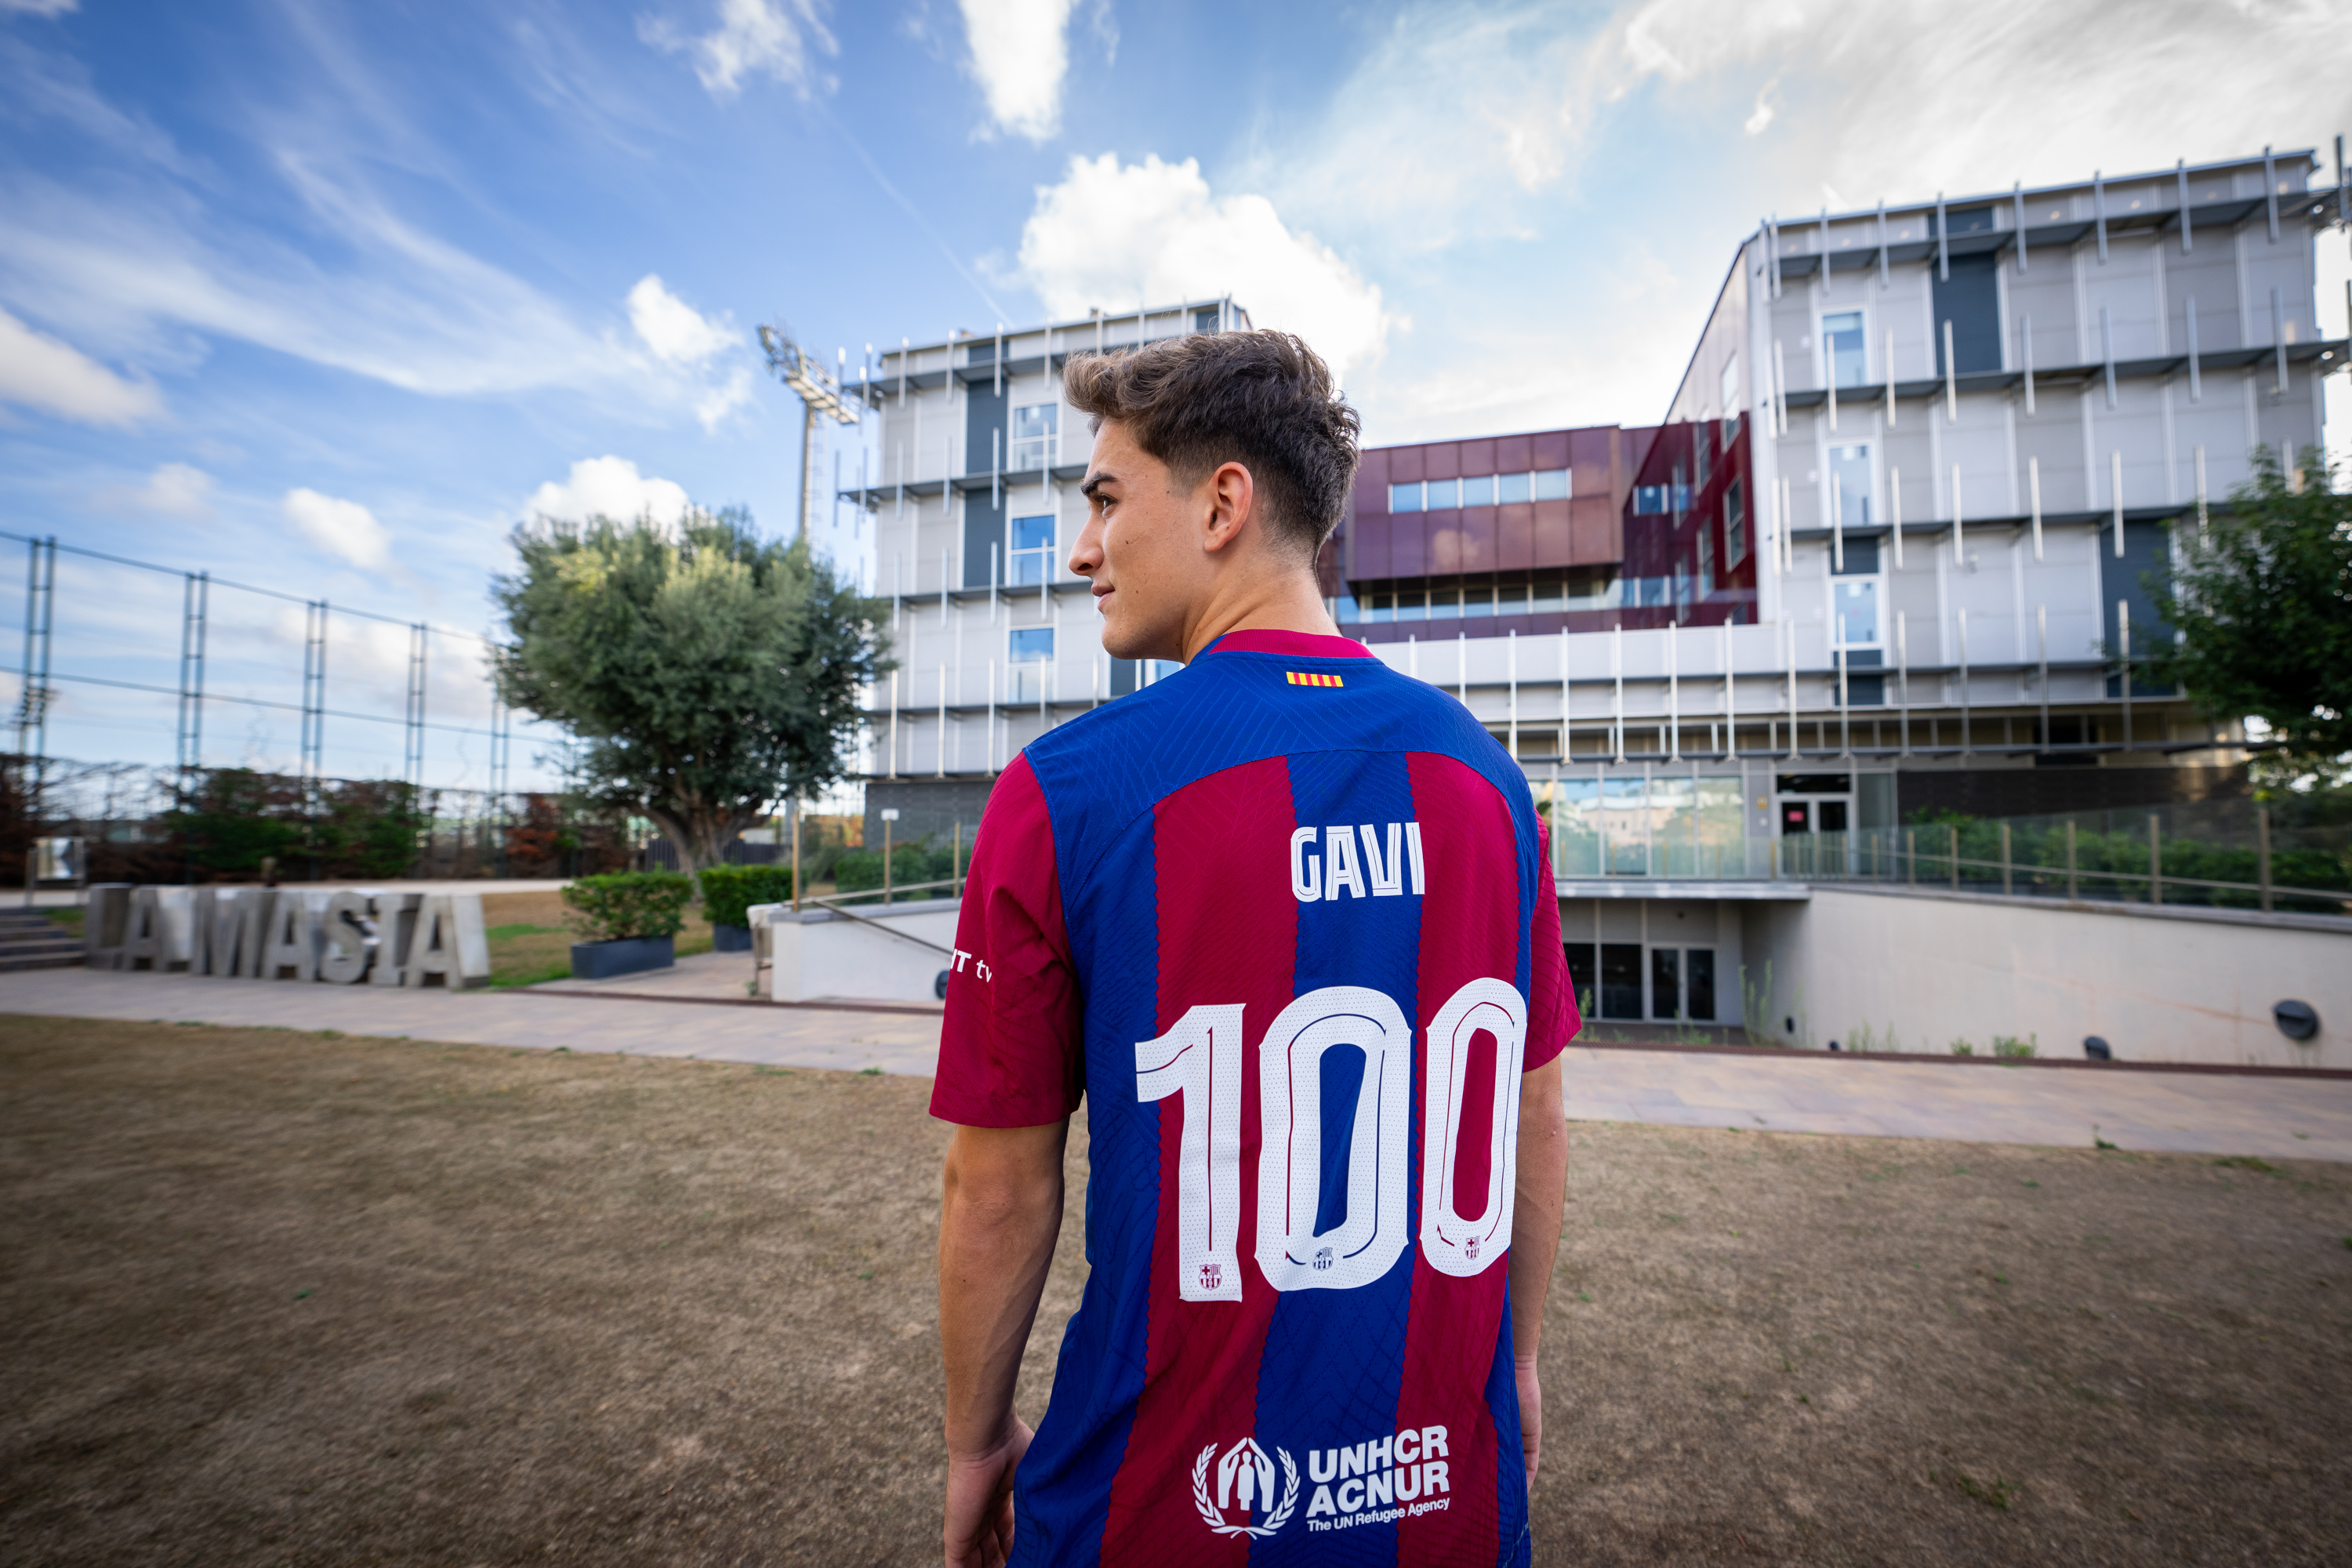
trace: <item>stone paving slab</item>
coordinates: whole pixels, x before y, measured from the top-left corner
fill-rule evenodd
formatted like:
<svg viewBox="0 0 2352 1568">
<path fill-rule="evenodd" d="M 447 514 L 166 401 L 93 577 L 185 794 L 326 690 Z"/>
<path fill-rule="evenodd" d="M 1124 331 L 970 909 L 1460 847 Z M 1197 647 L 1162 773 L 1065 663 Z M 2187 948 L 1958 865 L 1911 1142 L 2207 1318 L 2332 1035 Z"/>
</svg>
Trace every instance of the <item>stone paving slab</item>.
<svg viewBox="0 0 2352 1568">
<path fill-rule="evenodd" d="M 2095 1134 L 2126 1149 L 2352 1162 L 2352 1080 L 2144 1070 L 1860 1060 L 1802 1052 L 1728 1054 L 1571 1046 L 1564 1057 L 1567 1111 L 1575 1120 L 2089 1147 Z M 414 991 L 68 969 L 0 973 L 0 1013 L 263 1026 L 533 1048 L 610 1052 L 927 1076 L 937 1068 L 938 1013 L 835 1009 L 683 995 L 671 999 L 548 991 Z M 712 955 L 747 965 L 747 955 Z"/>
<path fill-rule="evenodd" d="M 739 1006 L 501 990 L 412 990 L 73 969 L 0 975 L 0 1013 L 339 1030 L 350 1034 L 552 1049 L 686 1058 L 929 1076 L 935 1070 L 939 1026 L 935 1016 L 838 1012 L 752 1003 Z"/>
<path fill-rule="evenodd" d="M 2352 1080 L 2105 1068 L 2087 1069 L 1958 1064 L 1927 1058 L 1916 1063 L 1851 1060 L 1816 1054 L 1726 1055 L 1570 1047 L 1562 1061 L 1570 1119 L 1874 1136 L 1916 1137 L 2087 1147 L 2098 1137 L 2128 1150 L 2352 1161 Z"/>
</svg>

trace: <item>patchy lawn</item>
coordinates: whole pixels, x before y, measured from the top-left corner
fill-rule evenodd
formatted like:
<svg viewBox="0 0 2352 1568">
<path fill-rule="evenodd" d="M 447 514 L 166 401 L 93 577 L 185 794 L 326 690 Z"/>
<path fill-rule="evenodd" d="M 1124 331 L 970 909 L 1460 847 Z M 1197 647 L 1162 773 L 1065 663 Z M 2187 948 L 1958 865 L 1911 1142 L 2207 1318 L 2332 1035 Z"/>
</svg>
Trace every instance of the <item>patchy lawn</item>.
<svg viewBox="0 0 2352 1568">
<path fill-rule="evenodd" d="M 925 1080 L 244 1030 L 0 1017 L 0 1561 L 58 1563 L 933 1563 L 940 1443 L 931 1251 L 943 1131 L 924 1116 Z M 2341 1459 L 2352 1436 L 2352 1175 L 2337 1166 L 1578 1124 L 1570 1215 L 1545 1346 L 1549 1441 L 1535 1508 L 1538 1563 L 2323 1563 L 2352 1534 Z M 1082 1275 L 1075 1200 L 1022 1399 L 1034 1416 Z"/>
<path fill-rule="evenodd" d="M 490 984 L 495 987 L 526 985 L 571 977 L 570 948 L 580 938 L 563 922 L 567 911 L 556 889 L 482 895 L 484 919 L 492 967 Z M 683 957 L 712 951 L 712 931 L 698 906 L 689 907 L 685 924 L 675 941 L 676 956 Z"/>
</svg>

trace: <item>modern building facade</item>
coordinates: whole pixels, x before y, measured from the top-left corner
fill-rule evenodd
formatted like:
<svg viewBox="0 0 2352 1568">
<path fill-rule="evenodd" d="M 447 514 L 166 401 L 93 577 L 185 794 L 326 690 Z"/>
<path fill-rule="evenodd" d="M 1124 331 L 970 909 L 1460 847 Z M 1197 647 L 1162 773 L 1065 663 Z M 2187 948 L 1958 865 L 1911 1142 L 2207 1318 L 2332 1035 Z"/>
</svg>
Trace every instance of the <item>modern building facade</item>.
<svg viewBox="0 0 2352 1568">
<path fill-rule="evenodd" d="M 1551 820 L 1570 962 L 1602 1016 L 1742 1023 L 1741 910 L 1804 892 L 1773 878 L 1780 836 L 1884 826 L 1942 806 L 1990 816 L 2163 802 L 2234 787 L 2243 739 L 2133 671 L 2160 630 L 2147 586 L 2167 570 L 2174 531 L 2196 526 L 2250 474 L 2257 447 L 2291 455 L 2322 443 L 2322 381 L 2347 365 L 2347 344 L 2319 331 L 2314 241 L 2343 218 L 2343 180 L 2315 187 L 2311 153 L 2268 153 L 2224 163 L 1760 225 L 1739 247 L 1662 425 L 1537 432 L 1368 450 L 1349 517 L 1321 566 L 1338 619 L 1394 666 L 1455 692 L 1520 762 Z M 896 801 L 915 833 L 928 797 L 968 823 L 992 775 L 1038 731 L 1152 677 L 1101 655 L 1084 584 L 1065 571 L 1089 437 L 1057 396 L 1066 355 L 1247 322 L 1227 301 L 905 349 L 859 389 L 882 414 L 885 484 L 867 488 L 901 670 L 875 698 L 869 802 Z"/>
</svg>

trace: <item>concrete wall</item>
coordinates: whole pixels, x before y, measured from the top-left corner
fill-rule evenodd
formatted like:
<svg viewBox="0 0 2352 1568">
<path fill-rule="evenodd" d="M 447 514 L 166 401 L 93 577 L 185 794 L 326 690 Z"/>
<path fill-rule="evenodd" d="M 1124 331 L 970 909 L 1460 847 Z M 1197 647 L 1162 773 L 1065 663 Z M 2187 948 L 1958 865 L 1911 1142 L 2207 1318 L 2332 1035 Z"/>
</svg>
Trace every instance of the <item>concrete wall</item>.
<svg viewBox="0 0 2352 1568">
<path fill-rule="evenodd" d="M 952 963 L 950 955 L 921 943 L 952 949 L 959 903 L 954 900 L 929 900 L 904 904 L 860 906 L 861 921 L 828 910 L 779 910 L 768 918 L 772 950 L 772 1000 L 800 1003 L 820 997 L 897 1001 L 934 1001 L 936 974 Z M 921 940 L 911 942 L 893 931 Z"/>
<path fill-rule="evenodd" d="M 2118 1059 L 2352 1068 L 2352 928 L 2328 929 L 2291 917 L 2216 916 L 1945 894 L 1817 886 L 1806 904 L 1753 904 L 1743 910 L 1745 956 L 1754 981 L 1771 964 L 1769 1016 L 1749 1023 L 1755 1039 L 1824 1049 L 1831 1039 L 1853 1047 L 1866 1026 L 1883 1049 L 1890 1025 L 1899 1049 L 1944 1053 L 1957 1037 L 1990 1055 L 1992 1036 L 2038 1037 L 2040 1055 L 2080 1058 L 2085 1036 L 2104 1037 Z M 2273 1023 L 2272 1005 L 2290 998 L 2309 1003 L 2320 1016 L 2320 1031 L 2310 1042 L 2291 1042 Z"/>
</svg>

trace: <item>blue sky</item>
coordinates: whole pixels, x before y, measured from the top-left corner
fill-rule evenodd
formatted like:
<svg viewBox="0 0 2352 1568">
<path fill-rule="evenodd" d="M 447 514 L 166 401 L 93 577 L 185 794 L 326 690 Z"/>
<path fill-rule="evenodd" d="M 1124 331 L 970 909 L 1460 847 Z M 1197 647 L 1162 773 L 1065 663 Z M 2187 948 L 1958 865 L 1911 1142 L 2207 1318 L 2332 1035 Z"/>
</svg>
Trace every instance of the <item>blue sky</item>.
<svg viewBox="0 0 2352 1568">
<path fill-rule="evenodd" d="M 1759 216 L 2136 169 L 2328 140 L 2352 124 L 2352 33 L 2329 4 L 1654 0 L 1628 5 L 1139 5 L 1110 0 L 639 0 L 639 4 L 345 4 L 333 0 L 0 0 L 0 527 L 472 634 L 492 629 L 487 580 L 509 562 L 506 531 L 530 514 L 746 504 L 767 531 L 790 530 L 796 488 L 798 405 L 759 369 L 751 329 L 781 320 L 823 353 L 1181 295 L 1231 294 L 1339 362 L 1373 442 L 1658 416 L 1738 240 Z M 180 582 L 61 559 L 56 668 L 168 686 L 175 679 Z M 301 664 L 300 605 L 215 591 L 213 689 L 292 701 Z M 66 686 L 51 724 L 51 752 L 89 760 L 168 761 L 171 700 Z M 399 713 L 406 633 L 338 618 L 331 638 L 331 708 Z M 206 760 L 283 763 L 295 747 L 291 713 L 228 705 L 207 713 Z M 488 707 L 463 637 L 435 639 L 427 710 L 462 730 Z M 329 773 L 397 771 L 398 728 L 331 720 Z M 434 783 L 482 783 L 479 739 L 446 731 L 427 748 Z M 826 520 L 818 542 L 855 570 L 860 538 Z M 0 658 L 15 665 L 20 609 L 0 590 Z"/>
</svg>

